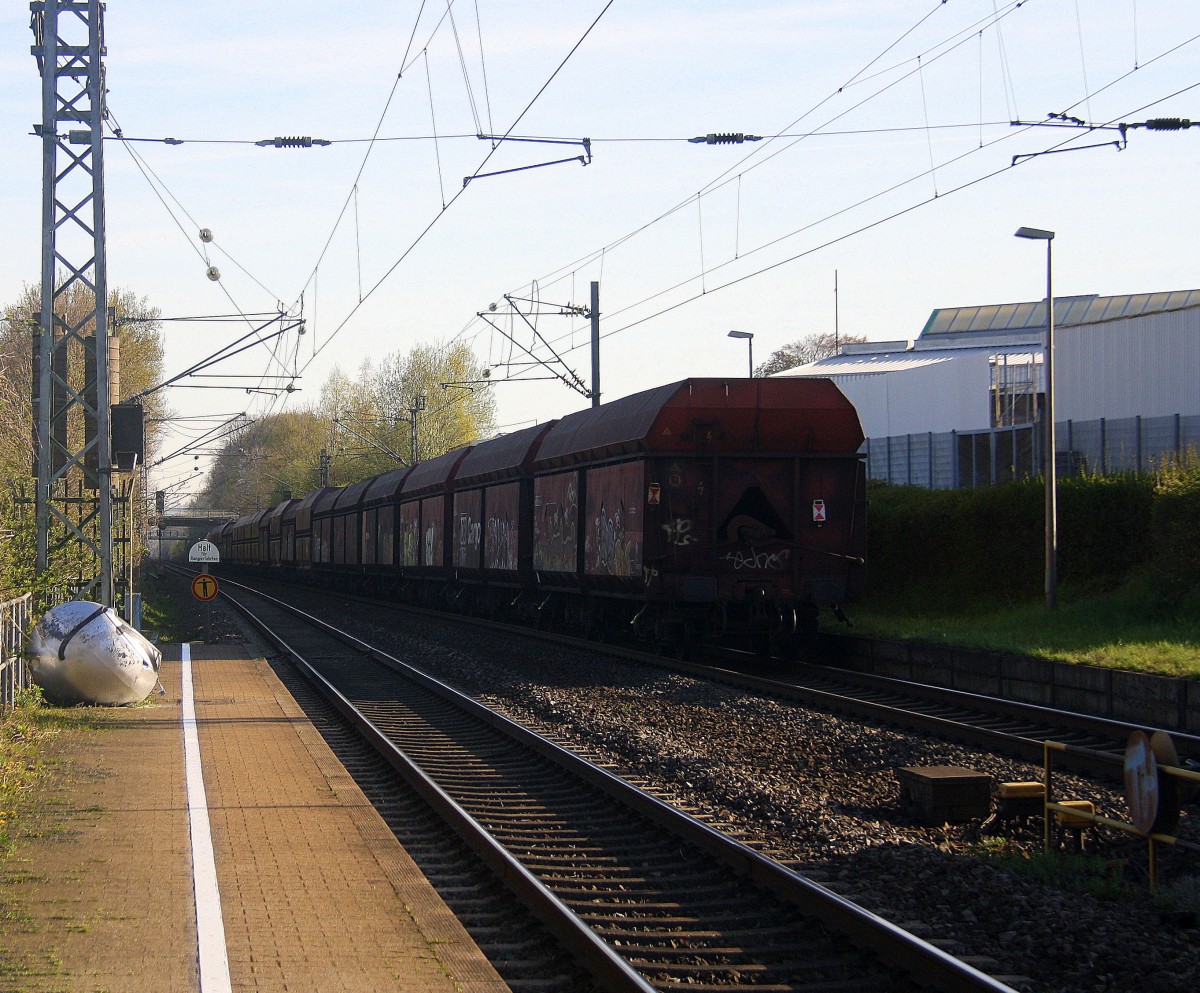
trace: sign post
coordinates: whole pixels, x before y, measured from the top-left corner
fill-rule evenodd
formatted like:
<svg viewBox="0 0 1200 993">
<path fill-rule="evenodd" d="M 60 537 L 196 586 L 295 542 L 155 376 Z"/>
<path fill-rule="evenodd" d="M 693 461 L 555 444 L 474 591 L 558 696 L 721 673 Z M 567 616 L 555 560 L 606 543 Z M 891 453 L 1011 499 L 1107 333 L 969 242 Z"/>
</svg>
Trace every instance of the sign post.
<svg viewBox="0 0 1200 993">
<path fill-rule="evenodd" d="M 205 643 L 211 642 L 211 602 L 216 596 L 218 592 L 218 582 L 214 577 L 207 573 L 202 572 L 193 577 L 191 587 L 193 596 L 205 604 Z"/>
<path fill-rule="evenodd" d="M 217 580 L 206 571 L 202 571 L 193 578 L 191 588 L 194 597 L 205 603 L 205 642 L 211 641 L 211 601 L 216 597 L 218 590 Z M 219 550 L 213 543 L 206 540 L 200 540 L 191 546 L 188 557 L 189 563 L 199 563 L 203 565 L 220 563 Z"/>
</svg>

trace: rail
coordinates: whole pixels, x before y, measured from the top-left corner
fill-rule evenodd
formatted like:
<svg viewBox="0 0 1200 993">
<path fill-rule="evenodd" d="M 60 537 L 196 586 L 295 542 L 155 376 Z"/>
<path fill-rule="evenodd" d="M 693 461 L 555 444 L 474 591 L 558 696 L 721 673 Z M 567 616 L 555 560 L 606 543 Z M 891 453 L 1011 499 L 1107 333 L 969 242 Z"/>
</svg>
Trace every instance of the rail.
<svg viewBox="0 0 1200 993">
<path fill-rule="evenodd" d="M 0 718 L 7 717 L 15 706 L 20 692 L 29 687 L 29 674 L 25 656 L 32 610 L 32 593 L 27 593 L 20 597 L 0 603 Z"/>
<path fill-rule="evenodd" d="M 520 896 L 538 907 L 538 914 L 609 988 L 646 990 L 648 981 L 639 974 L 668 974 L 672 969 L 737 974 L 738 969 L 794 971 L 790 953 L 779 964 L 777 936 L 762 928 L 764 945 L 749 948 L 729 943 L 746 924 L 735 902 L 714 895 L 708 873 L 713 863 L 724 863 L 755 890 L 755 899 L 776 899 L 789 910 L 788 927 L 797 926 L 796 916 L 817 920 L 858 947 L 871 949 L 884 968 L 925 989 L 1007 991 L 1011 988 L 660 800 L 347 633 L 266 594 L 227 580 L 224 591 L 241 590 L 351 648 L 344 658 L 323 644 L 307 648 L 317 658 L 307 663 L 279 629 L 237 598 L 230 601 L 300 666 L 344 714 L 375 742 L 401 774 L 437 808 Z M 450 757 L 449 736 L 416 729 L 413 719 L 374 704 L 369 719 L 361 706 L 379 677 L 354 675 L 351 659 L 379 662 L 502 735 L 522 742 L 527 749 L 603 794 L 602 834 L 641 838 L 627 868 L 612 871 L 621 853 L 579 837 L 587 818 L 559 801 L 550 802 L 557 815 L 549 820 L 568 836 L 569 859 L 547 868 L 557 831 L 536 843 L 531 836 L 539 815 L 534 796 L 583 798 L 586 791 L 541 779 L 540 762 L 518 773 L 510 758 L 499 763 L 504 775 L 485 778 L 481 756 L 493 754 L 478 736 L 467 735 L 471 760 Z M 679 862 L 703 868 L 692 881 L 700 904 L 710 899 L 723 908 L 721 915 L 680 906 L 677 875 L 646 870 L 645 866 Z M 638 932 L 644 940 L 633 946 L 624 937 L 612 947 L 582 919 L 602 911 L 617 915 L 624 930 Z M 612 826 L 620 808 L 628 808 L 639 822 L 656 826 L 651 836 L 666 835 L 669 854 L 648 852 L 644 833 Z M 690 936 L 672 926 L 664 959 L 650 947 L 663 939 L 654 917 L 665 908 L 702 928 Z M 422 748 L 433 749 L 432 763 L 452 773 L 466 769 L 466 787 L 426 772 L 418 758 Z M 493 835 L 504 833 L 505 811 L 515 812 L 515 836 L 506 844 Z M 331 671 L 355 686 L 355 702 L 330 682 Z M 413 709 L 419 692 L 404 691 L 405 708 Z M 860 956 L 850 955 L 867 976 L 874 967 Z M 498 788 L 502 781 L 516 784 L 516 792 L 505 797 Z M 716 941 L 720 958 L 708 958 L 707 944 Z M 831 959 L 819 967 L 829 971 L 842 967 Z M 684 951 L 698 964 L 677 964 Z M 597 854 L 605 872 L 587 858 Z M 739 961 L 727 960 L 735 946 Z M 731 873 L 719 871 L 723 886 Z"/>
</svg>

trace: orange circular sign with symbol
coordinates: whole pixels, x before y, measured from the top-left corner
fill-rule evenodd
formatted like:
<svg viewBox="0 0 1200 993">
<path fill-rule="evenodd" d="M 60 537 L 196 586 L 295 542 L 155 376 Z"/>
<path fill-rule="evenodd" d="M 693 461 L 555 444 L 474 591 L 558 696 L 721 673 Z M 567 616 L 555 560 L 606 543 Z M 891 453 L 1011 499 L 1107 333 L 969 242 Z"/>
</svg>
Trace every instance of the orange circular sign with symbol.
<svg viewBox="0 0 1200 993">
<path fill-rule="evenodd" d="M 201 573 L 194 577 L 191 584 L 192 594 L 198 600 L 206 602 L 215 598 L 218 592 L 218 582 L 212 575 Z"/>
</svg>

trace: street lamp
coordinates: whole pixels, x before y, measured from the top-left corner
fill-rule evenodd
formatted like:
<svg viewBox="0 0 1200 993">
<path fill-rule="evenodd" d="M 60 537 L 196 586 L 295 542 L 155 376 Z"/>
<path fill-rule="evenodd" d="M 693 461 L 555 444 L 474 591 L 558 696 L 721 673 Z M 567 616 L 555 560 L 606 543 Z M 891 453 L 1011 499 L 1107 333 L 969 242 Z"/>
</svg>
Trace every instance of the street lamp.
<svg viewBox="0 0 1200 993">
<path fill-rule="evenodd" d="M 749 355 L 749 370 L 748 374 L 749 378 L 753 378 L 753 347 L 752 342 L 755 334 L 749 332 L 732 330 L 728 332 L 728 337 L 738 339 L 743 339 L 747 340 Z"/>
<path fill-rule="evenodd" d="M 1056 453 L 1053 356 L 1054 348 L 1054 302 L 1052 284 L 1052 243 L 1056 232 L 1036 228 L 1020 227 L 1015 233 L 1015 237 L 1046 242 L 1046 329 L 1044 347 L 1045 402 L 1044 407 L 1045 428 L 1044 433 L 1045 509 L 1045 602 L 1048 610 L 1056 610 L 1057 602 L 1056 474 Z"/>
</svg>

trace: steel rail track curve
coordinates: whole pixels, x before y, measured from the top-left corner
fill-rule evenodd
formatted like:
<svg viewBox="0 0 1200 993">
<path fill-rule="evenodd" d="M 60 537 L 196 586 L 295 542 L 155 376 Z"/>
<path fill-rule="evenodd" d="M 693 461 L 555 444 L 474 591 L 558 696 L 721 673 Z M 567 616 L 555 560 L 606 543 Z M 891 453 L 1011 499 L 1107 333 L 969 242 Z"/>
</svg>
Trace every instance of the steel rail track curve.
<svg viewBox="0 0 1200 993">
<path fill-rule="evenodd" d="M 931 989 L 962 991 L 1012 991 L 1008 986 L 562 748 L 347 633 L 268 596 L 223 579 L 224 592 L 376 746 L 398 772 L 570 948 L 600 985 L 615 991 L 646 990 Z"/>
</svg>

